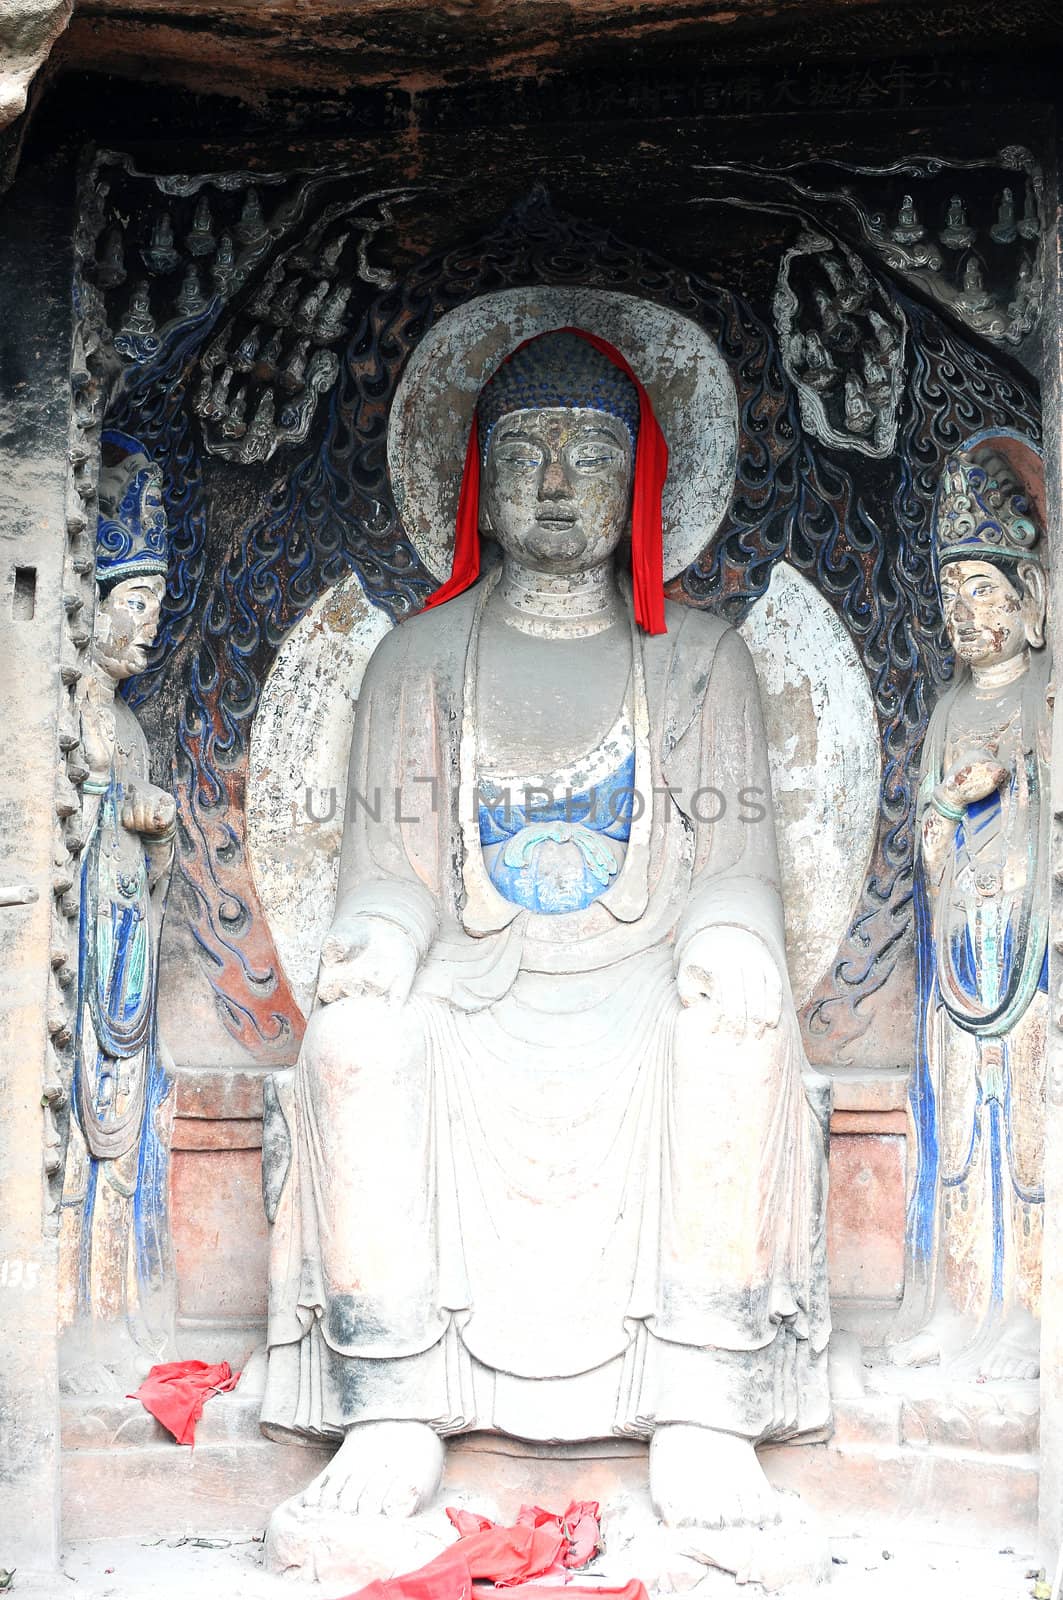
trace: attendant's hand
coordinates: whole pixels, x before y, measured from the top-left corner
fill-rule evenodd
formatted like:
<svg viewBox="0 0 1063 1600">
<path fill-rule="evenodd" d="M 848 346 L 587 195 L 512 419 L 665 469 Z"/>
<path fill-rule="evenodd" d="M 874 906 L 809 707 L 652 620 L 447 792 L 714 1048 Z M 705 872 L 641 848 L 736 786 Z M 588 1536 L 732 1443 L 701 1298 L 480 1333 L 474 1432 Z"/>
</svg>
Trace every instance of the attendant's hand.
<svg viewBox="0 0 1063 1600">
<path fill-rule="evenodd" d="M 676 980 L 680 999 L 685 1008 L 696 1004 L 705 1008 L 709 1031 L 727 1030 L 741 1036 L 750 1032 L 759 1039 L 767 1028 L 775 1028 L 781 1019 L 784 995 L 782 978 L 769 949 L 758 936 L 745 929 L 729 925 L 705 928 L 688 939 L 677 967 Z"/>
<path fill-rule="evenodd" d="M 121 823 L 128 830 L 152 840 L 167 838 L 174 832 L 176 818 L 176 806 L 173 797 L 165 791 L 147 782 L 124 785 L 121 813 Z"/>
<path fill-rule="evenodd" d="M 80 735 L 82 750 L 89 769 L 89 777 L 98 785 L 106 783 L 110 776 L 115 748 L 115 719 L 113 707 L 102 705 L 95 681 L 90 680 L 81 705 L 80 720 Z"/>
<path fill-rule="evenodd" d="M 1003 786 L 1010 776 L 1008 769 L 998 760 L 994 749 L 974 748 L 964 753 L 942 780 L 939 791 L 948 803 L 962 807 L 987 797 Z"/>
<path fill-rule="evenodd" d="M 400 1005 L 408 997 L 418 968 L 418 953 L 412 937 L 396 924 L 373 915 L 357 914 L 345 916 L 340 914 L 323 942 L 316 998 L 324 1005 L 340 999 L 363 995 L 382 997 Z"/>
</svg>

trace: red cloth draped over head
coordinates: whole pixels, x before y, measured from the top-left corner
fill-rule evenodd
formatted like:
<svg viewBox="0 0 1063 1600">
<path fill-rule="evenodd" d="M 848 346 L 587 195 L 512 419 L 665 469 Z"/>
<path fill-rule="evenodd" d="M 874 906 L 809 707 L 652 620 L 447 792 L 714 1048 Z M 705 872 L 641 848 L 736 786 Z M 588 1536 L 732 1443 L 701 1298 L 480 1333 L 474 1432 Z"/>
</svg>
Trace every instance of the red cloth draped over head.
<svg viewBox="0 0 1063 1600">
<path fill-rule="evenodd" d="M 631 560 L 635 618 L 647 634 L 665 633 L 663 555 L 662 496 L 668 468 L 668 447 L 646 390 L 622 354 L 606 340 L 579 328 L 568 327 L 549 331 L 568 333 L 586 341 L 630 379 L 638 393 L 639 425 L 634 467 L 631 532 Z M 424 610 L 441 604 L 463 592 L 478 578 L 480 567 L 479 504 L 480 496 L 480 456 L 477 421 L 474 416 L 468 443 L 458 506 L 453 564 L 450 578 L 426 601 Z M 511 355 L 535 342 L 526 340 Z"/>
</svg>

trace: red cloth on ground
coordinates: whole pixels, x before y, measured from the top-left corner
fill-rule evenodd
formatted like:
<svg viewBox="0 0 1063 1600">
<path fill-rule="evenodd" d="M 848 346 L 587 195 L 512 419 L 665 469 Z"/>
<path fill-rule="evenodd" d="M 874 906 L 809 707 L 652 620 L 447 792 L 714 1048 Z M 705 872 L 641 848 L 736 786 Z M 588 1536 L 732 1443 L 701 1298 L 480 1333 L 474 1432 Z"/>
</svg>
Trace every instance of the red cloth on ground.
<svg viewBox="0 0 1063 1600">
<path fill-rule="evenodd" d="M 159 1364 L 151 1368 L 147 1377 L 134 1394 L 127 1397 L 139 1399 L 146 1409 L 172 1433 L 178 1443 L 191 1445 L 194 1441 L 195 1426 L 202 1413 L 206 1400 L 212 1395 L 233 1389 L 241 1374 L 233 1374 L 227 1361 L 212 1366 L 196 1359 Z"/>
<path fill-rule="evenodd" d="M 568 1583 L 568 1572 L 589 1562 L 600 1549 L 599 1507 L 596 1502 L 574 1502 L 562 1516 L 536 1507 L 522 1506 L 514 1527 L 504 1527 L 474 1513 L 448 1508 L 447 1514 L 460 1536 L 456 1543 L 416 1572 L 390 1580 L 378 1580 L 345 1600 L 489 1600 L 493 1588 L 507 1588 L 514 1600 L 558 1600 L 558 1587 L 569 1600 L 649 1600 L 644 1586 L 638 1579 L 616 1587 L 581 1586 Z"/>
<path fill-rule="evenodd" d="M 662 496 L 668 468 L 668 447 L 647 392 L 623 355 L 609 342 L 580 328 L 568 327 L 558 331 L 573 334 L 589 343 L 631 379 L 639 396 L 640 420 L 634 467 L 631 536 L 631 557 L 635 619 L 648 634 L 666 633 L 664 605 Z M 480 462 L 478 428 L 474 417 L 467 448 L 457 514 L 453 563 L 450 577 L 424 604 L 428 610 L 460 594 L 476 580 L 480 567 L 479 509 L 480 489 Z M 526 339 L 511 355 L 535 341 Z"/>
</svg>

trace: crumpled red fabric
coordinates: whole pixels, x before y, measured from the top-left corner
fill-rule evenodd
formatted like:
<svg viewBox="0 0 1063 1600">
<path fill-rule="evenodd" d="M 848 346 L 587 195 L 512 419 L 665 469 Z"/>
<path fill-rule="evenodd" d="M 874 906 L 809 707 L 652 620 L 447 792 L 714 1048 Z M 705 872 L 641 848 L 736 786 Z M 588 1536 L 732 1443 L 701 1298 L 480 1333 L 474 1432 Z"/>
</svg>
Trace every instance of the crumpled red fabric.
<svg viewBox="0 0 1063 1600">
<path fill-rule="evenodd" d="M 458 1542 L 416 1572 L 390 1580 L 377 1580 L 345 1600 L 487 1600 L 493 1589 L 505 1587 L 514 1600 L 557 1600 L 557 1586 L 563 1586 L 566 1600 L 648 1600 L 646 1589 L 639 1579 L 617 1587 L 582 1586 L 569 1582 L 571 1573 L 591 1561 L 601 1547 L 599 1508 L 597 1502 L 573 1502 L 562 1515 L 533 1506 L 522 1506 L 513 1527 L 502 1526 L 472 1512 L 447 1508 L 447 1515 L 459 1534 Z"/>
<path fill-rule="evenodd" d="M 187 1360 L 154 1365 L 136 1392 L 128 1398 L 139 1399 L 144 1406 L 174 1437 L 178 1444 L 193 1444 L 196 1425 L 209 1396 L 233 1389 L 241 1374 L 233 1374 L 227 1361 L 212 1365 L 196 1360 Z"/>
</svg>

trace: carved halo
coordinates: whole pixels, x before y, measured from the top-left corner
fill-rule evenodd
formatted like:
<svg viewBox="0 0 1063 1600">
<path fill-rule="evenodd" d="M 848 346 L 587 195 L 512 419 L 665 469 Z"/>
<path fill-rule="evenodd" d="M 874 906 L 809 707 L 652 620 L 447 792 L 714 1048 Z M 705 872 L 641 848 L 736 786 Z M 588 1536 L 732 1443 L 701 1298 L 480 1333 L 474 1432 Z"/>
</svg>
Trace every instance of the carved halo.
<svg viewBox="0 0 1063 1600">
<path fill-rule="evenodd" d="M 500 291 L 474 299 L 441 318 L 413 351 L 395 395 L 389 419 L 388 466 L 399 517 L 427 568 L 442 582 L 451 571 L 458 490 L 477 397 L 484 383 L 518 343 L 563 325 L 579 326 L 610 341 L 625 355 L 648 391 L 670 448 L 670 468 L 663 499 L 665 578 L 675 578 L 701 554 L 720 525 L 733 494 L 737 459 L 738 409 L 734 385 L 724 359 L 707 333 L 692 321 L 652 301 L 605 290 L 543 286 Z"/>
</svg>

